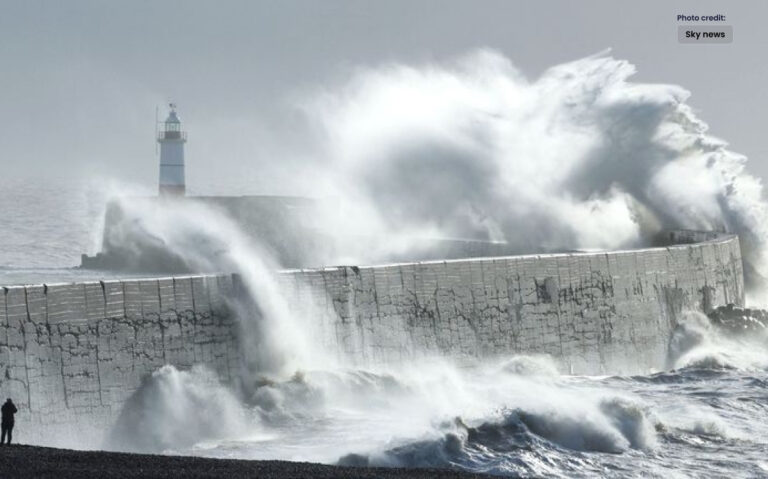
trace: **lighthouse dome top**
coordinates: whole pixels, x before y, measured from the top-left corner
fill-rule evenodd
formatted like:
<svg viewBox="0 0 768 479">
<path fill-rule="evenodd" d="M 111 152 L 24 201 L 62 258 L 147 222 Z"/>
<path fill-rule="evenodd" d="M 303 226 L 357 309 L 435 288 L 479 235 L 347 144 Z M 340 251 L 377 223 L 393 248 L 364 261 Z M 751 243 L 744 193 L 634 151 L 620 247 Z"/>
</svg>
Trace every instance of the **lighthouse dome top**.
<svg viewBox="0 0 768 479">
<path fill-rule="evenodd" d="M 180 124 L 180 120 L 174 108 L 173 107 L 170 111 L 165 123 L 173 123 Z"/>
</svg>

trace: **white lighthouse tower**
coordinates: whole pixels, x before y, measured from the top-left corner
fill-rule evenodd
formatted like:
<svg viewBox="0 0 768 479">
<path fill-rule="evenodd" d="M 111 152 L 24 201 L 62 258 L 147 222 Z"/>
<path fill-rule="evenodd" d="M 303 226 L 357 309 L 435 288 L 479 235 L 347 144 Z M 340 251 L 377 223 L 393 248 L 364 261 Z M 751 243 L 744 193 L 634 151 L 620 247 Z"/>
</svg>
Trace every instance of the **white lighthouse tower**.
<svg viewBox="0 0 768 479">
<path fill-rule="evenodd" d="M 180 120 L 176 112 L 176 105 L 171 103 L 168 117 L 162 125 L 157 140 L 160 145 L 159 195 L 164 196 L 185 196 L 185 189 L 184 144 L 186 140 L 186 132 L 182 131 Z"/>
</svg>

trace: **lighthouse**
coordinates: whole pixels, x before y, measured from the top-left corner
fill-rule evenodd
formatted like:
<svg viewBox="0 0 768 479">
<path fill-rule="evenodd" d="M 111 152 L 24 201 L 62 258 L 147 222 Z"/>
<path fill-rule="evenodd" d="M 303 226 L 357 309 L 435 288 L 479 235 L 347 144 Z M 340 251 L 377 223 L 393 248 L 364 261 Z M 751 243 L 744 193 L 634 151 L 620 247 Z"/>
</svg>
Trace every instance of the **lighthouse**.
<svg viewBox="0 0 768 479">
<path fill-rule="evenodd" d="M 176 105 L 172 103 L 169 106 L 170 110 L 167 118 L 161 126 L 157 139 L 160 145 L 159 196 L 185 196 L 185 188 L 184 144 L 186 140 L 186 132 L 182 131 L 180 120 L 176 112 Z"/>
</svg>

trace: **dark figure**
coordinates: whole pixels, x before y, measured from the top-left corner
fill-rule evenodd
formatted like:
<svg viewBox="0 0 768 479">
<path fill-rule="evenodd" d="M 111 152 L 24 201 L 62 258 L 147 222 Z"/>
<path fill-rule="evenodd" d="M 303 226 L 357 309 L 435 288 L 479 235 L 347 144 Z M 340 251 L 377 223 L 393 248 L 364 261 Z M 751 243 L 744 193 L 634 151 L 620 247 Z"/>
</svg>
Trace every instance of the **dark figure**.
<svg viewBox="0 0 768 479">
<path fill-rule="evenodd" d="M 5 439 L 7 434 L 7 444 L 10 445 L 12 438 L 12 432 L 14 425 L 14 415 L 18 410 L 9 397 L 0 409 L 2 416 L 1 426 L 2 430 L 0 438 L 0 445 L 5 444 Z"/>
</svg>

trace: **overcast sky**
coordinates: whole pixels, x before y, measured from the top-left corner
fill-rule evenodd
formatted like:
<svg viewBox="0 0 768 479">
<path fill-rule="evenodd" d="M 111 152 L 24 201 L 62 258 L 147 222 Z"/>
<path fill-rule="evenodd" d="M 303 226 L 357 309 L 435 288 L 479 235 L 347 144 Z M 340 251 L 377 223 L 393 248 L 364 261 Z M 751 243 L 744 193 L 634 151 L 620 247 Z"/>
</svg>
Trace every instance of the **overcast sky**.
<svg viewBox="0 0 768 479">
<path fill-rule="evenodd" d="M 723 2 L 689 1 L 518 1 L 336 0 L 276 1 L 162 1 L 0 0 L 0 175 L 20 177 L 35 175 L 98 174 L 154 185 L 157 175 L 154 136 L 155 107 L 176 100 L 190 139 L 187 145 L 188 183 L 192 191 L 222 190 L 235 180 L 251 193 L 302 193 L 311 178 L 300 178 L 303 165 L 316 160 L 305 144 L 306 120 L 294 106 L 317 89 L 343 83 L 354 69 L 389 62 L 421 63 L 446 61 L 483 46 L 500 50 L 532 80 L 549 66 L 612 48 L 612 54 L 638 66 L 637 81 L 679 84 L 693 92 L 689 102 L 711 126 L 711 133 L 731 143 L 731 149 L 748 155 L 752 172 L 768 179 L 768 146 L 765 116 L 768 104 L 765 22 L 768 5 L 764 0 Z M 676 39 L 676 13 L 726 14 L 736 39 L 731 45 L 680 45 Z"/>
</svg>

